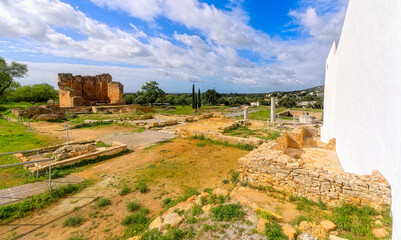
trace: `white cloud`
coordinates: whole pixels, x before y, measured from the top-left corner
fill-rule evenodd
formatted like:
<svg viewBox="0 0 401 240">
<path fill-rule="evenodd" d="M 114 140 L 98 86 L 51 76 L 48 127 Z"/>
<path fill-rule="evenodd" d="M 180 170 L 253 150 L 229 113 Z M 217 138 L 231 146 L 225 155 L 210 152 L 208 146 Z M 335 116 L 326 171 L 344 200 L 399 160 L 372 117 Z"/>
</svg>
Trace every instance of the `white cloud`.
<svg viewBox="0 0 401 240">
<path fill-rule="evenodd" d="M 294 10 L 289 13 L 296 28 L 301 30 L 311 37 L 300 40 L 271 39 L 268 34 L 254 29 L 248 24 L 249 16 L 242 10 L 240 2 L 233 2 L 227 10 L 222 10 L 210 5 L 193 0 L 134 0 L 130 1 L 118 0 L 90 0 L 96 5 L 113 11 L 118 10 L 145 21 L 150 25 L 157 26 L 157 17 L 163 17 L 194 30 L 198 34 L 176 33 L 171 38 L 160 32 L 151 37 L 130 22 L 131 29 L 125 31 L 105 24 L 89 17 L 84 13 L 59 0 L 1 0 L 0 5 L 0 37 L 16 39 L 12 50 L 8 42 L 6 47 L 9 51 L 38 53 L 64 57 L 106 62 L 112 65 L 121 63 L 142 66 L 131 70 L 124 69 L 114 73 L 120 76 L 125 72 L 151 80 L 155 78 L 163 80 L 206 83 L 204 79 L 210 78 L 235 84 L 267 88 L 278 86 L 289 87 L 318 84 L 323 83 L 324 61 L 332 41 L 338 38 L 344 16 L 346 0 L 340 0 L 342 4 L 336 4 L 336 0 L 301 0 L 299 9 Z M 61 72 L 66 72 L 59 67 L 65 67 L 74 73 L 84 71 L 84 67 L 94 70 L 90 74 L 98 74 L 99 67 L 81 65 L 78 69 L 69 65 L 55 64 L 52 69 Z M 259 55 L 263 61 L 255 62 L 239 56 L 238 50 L 248 51 Z M 77 40 L 59 31 L 59 28 L 77 32 L 85 38 Z M 34 68 L 46 72 L 45 68 L 30 63 Z M 45 72 L 46 79 L 54 79 L 54 71 L 52 77 Z M 274 60 L 272 64 L 265 64 L 264 60 Z M 33 76 L 39 75 L 39 70 L 34 70 Z M 116 67 L 102 67 L 106 69 L 115 69 Z M 328 6 L 335 10 L 330 12 Z M 153 74 L 154 78 L 148 77 Z"/>
</svg>

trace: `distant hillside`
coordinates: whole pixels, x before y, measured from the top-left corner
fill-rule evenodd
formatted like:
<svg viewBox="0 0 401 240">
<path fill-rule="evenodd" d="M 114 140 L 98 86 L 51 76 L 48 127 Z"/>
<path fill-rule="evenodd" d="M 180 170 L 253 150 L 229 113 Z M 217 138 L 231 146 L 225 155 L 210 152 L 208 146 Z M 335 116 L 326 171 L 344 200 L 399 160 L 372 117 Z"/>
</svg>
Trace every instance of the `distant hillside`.
<svg viewBox="0 0 401 240">
<path fill-rule="evenodd" d="M 288 93 L 289 94 L 297 94 L 303 92 L 307 94 L 312 92 L 317 93 L 324 93 L 324 85 L 320 86 L 318 86 L 306 89 L 301 90 L 289 91 L 277 91 L 268 93 L 268 94 L 272 94 L 274 93 L 280 95 L 284 95 Z"/>
</svg>

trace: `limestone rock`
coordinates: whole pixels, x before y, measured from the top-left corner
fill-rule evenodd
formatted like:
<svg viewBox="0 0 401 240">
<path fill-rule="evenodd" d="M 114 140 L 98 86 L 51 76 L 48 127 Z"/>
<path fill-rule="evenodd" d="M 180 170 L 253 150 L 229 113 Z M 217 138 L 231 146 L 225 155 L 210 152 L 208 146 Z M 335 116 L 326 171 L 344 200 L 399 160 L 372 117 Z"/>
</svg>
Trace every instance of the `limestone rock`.
<svg viewBox="0 0 401 240">
<path fill-rule="evenodd" d="M 267 220 L 263 218 L 260 218 L 258 223 L 257 226 L 257 231 L 260 233 L 264 233 L 266 226 L 265 226 L 267 222 Z"/>
<path fill-rule="evenodd" d="M 328 220 L 325 220 L 321 222 L 320 225 L 321 226 L 327 231 L 325 232 L 329 232 L 335 230 L 337 226 L 332 222 Z"/>
<path fill-rule="evenodd" d="M 228 196 L 229 194 L 230 193 L 226 190 L 218 188 L 217 188 L 213 190 L 212 193 L 213 195 L 217 195 L 217 196 L 221 195 Z"/>
<path fill-rule="evenodd" d="M 126 240 L 142 240 L 142 236 L 136 236 L 132 237 Z"/>
<path fill-rule="evenodd" d="M 163 221 L 161 217 L 160 216 L 158 217 L 150 223 L 149 227 L 150 231 L 152 229 L 156 229 L 160 230 L 162 229 L 164 225 L 163 226 Z"/>
<path fill-rule="evenodd" d="M 82 155 L 87 153 L 96 152 L 97 150 L 95 145 L 93 144 L 86 144 L 84 145 L 77 144 L 73 145 L 66 145 L 61 147 L 55 151 L 53 153 L 53 157 L 57 160 L 62 160 Z"/>
<path fill-rule="evenodd" d="M 294 228 L 288 224 L 283 224 L 281 225 L 282 227 L 283 232 L 290 240 L 295 239 L 296 232 L 295 228 Z"/>
<path fill-rule="evenodd" d="M 385 228 L 374 228 L 373 230 L 372 228 L 372 233 L 375 237 L 379 238 L 383 238 L 388 236 L 389 234 Z"/>
<path fill-rule="evenodd" d="M 340 234 L 336 231 L 332 231 L 328 233 L 331 235 L 337 236 Z"/>
<path fill-rule="evenodd" d="M 53 121 L 61 119 L 66 119 L 65 114 L 59 113 L 53 113 L 51 114 L 41 114 L 35 115 L 33 119 L 37 120 L 38 121 Z"/>
<path fill-rule="evenodd" d="M 301 233 L 298 237 L 297 240 L 320 240 L 317 237 L 310 234 L 306 232 Z"/>
<path fill-rule="evenodd" d="M 329 238 L 329 240 L 349 240 L 347 239 L 338 237 L 334 235 L 330 235 Z"/>
<path fill-rule="evenodd" d="M 203 212 L 209 212 L 212 207 L 209 203 L 208 205 L 203 206 L 202 208 Z"/>
<path fill-rule="evenodd" d="M 306 232 L 315 236 L 319 238 L 319 239 L 323 239 L 326 238 L 327 234 L 327 232 L 322 226 L 318 225 L 315 224 L 317 223 L 311 223 L 304 221 L 299 225 L 299 229 L 304 232 Z"/>
<path fill-rule="evenodd" d="M 163 216 L 164 221 L 163 224 L 166 225 L 170 225 L 170 227 L 177 227 L 183 220 L 183 218 L 176 213 L 171 213 Z"/>
</svg>

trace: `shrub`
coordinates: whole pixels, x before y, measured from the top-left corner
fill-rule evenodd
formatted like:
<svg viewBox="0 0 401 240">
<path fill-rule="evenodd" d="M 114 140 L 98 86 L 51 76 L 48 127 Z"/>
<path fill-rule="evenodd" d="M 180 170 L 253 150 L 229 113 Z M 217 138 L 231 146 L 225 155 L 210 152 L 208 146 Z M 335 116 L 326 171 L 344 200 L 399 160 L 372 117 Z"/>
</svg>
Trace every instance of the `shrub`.
<svg viewBox="0 0 401 240">
<path fill-rule="evenodd" d="M 197 143 L 197 146 L 200 147 L 204 147 L 207 146 L 203 143 Z"/>
<path fill-rule="evenodd" d="M 97 206 L 99 207 L 103 207 L 107 206 L 111 204 L 110 200 L 107 198 L 101 198 L 97 200 Z"/>
<path fill-rule="evenodd" d="M 73 235 L 66 240 L 84 240 L 85 239 L 83 234 L 78 234 L 80 235 L 76 234 Z"/>
<path fill-rule="evenodd" d="M 196 206 L 192 209 L 192 216 L 197 216 L 202 214 L 203 212 L 202 207 L 198 205 Z"/>
<path fill-rule="evenodd" d="M 240 204 L 228 204 L 226 205 L 220 205 L 216 207 L 211 209 L 212 215 L 217 221 L 229 221 L 233 219 L 239 219 L 243 217 L 244 215 L 244 213 Z"/>
<path fill-rule="evenodd" d="M 268 222 L 264 225 L 266 226 L 265 231 L 266 239 L 269 240 L 288 240 L 288 237 L 282 232 L 282 228 L 278 223 L 274 222 Z"/>
<path fill-rule="evenodd" d="M 131 192 L 131 189 L 129 187 L 125 186 L 124 186 L 119 193 L 120 196 L 122 196 L 126 195 Z"/>
<path fill-rule="evenodd" d="M 229 182 L 229 180 L 225 179 L 223 180 L 222 181 L 223 184 L 228 184 Z"/>
<path fill-rule="evenodd" d="M 200 198 L 200 202 L 202 206 L 206 204 L 207 202 L 205 196 L 201 196 Z"/>
<path fill-rule="evenodd" d="M 137 210 L 138 208 L 139 210 L 140 204 L 136 201 L 130 201 L 132 202 L 127 202 L 126 206 L 128 211 L 131 212 L 133 212 Z"/>
<path fill-rule="evenodd" d="M 79 226 L 83 222 L 83 218 L 79 216 L 69 216 L 63 223 L 63 227 L 75 227 Z"/>
<path fill-rule="evenodd" d="M 136 187 L 136 189 L 140 191 L 141 193 L 145 193 L 149 191 L 149 190 L 145 182 L 144 181 L 140 181 L 140 183 L 139 181 Z"/>
<path fill-rule="evenodd" d="M 230 171 L 231 175 L 231 182 L 235 185 L 239 182 L 239 178 L 240 174 L 239 172 L 236 172 L 232 170 Z"/>
<path fill-rule="evenodd" d="M 145 208 L 144 208 L 132 214 L 127 216 L 122 220 L 121 224 L 126 226 L 134 224 L 145 225 L 150 221 L 150 219 L 146 217 L 148 210 Z"/>
<path fill-rule="evenodd" d="M 220 194 L 218 197 L 218 201 L 220 204 L 224 204 L 225 202 L 225 197 L 224 196 Z"/>
</svg>

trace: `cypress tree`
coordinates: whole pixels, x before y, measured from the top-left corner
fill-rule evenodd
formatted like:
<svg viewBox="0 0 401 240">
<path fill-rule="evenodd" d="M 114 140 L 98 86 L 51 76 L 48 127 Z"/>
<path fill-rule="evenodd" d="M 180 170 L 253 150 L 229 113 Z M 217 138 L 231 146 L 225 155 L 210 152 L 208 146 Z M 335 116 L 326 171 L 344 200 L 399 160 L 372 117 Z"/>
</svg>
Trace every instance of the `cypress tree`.
<svg viewBox="0 0 401 240">
<path fill-rule="evenodd" d="M 196 99 L 195 90 L 194 84 L 193 83 L 192 94 L 192 105 L 193 109 L 196 109 L 197 107 Z"/>
<path fill-rule="evenodd" d="M 201 106 L 201 93 L 199 88 L 198 90 L 198 107 L 200 110 Z"/>
</svg>

